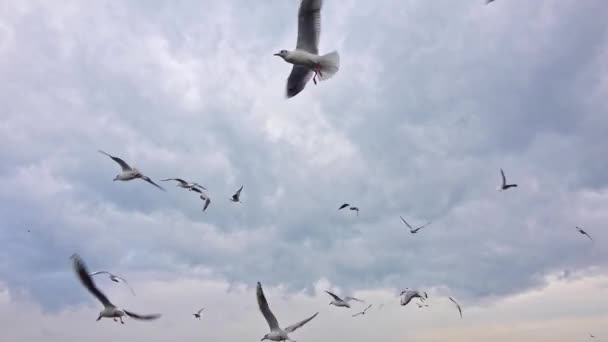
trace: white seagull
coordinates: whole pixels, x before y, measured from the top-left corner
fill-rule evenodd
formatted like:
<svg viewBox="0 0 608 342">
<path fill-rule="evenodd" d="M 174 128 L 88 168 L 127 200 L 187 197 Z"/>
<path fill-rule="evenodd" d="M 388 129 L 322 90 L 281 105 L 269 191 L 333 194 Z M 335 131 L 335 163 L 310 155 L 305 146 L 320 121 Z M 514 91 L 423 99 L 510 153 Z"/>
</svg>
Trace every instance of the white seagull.
<svg viewBox="0 0 608 342">
<path fill-rule="evenodd" d="M 142 315 L 130 312 L 123 309 L 119 309 L 109 301 L 105 295 L 97 288 L 85 264 L 78 254 L 74 254 L 71 256 L 73 269 L 83 286 L 103 304 L 104 308 L 99 314 L 97 321 L 98 321 L 102 318 L 112 318 L 116 322 L 118 318 L 122 324 L 124 324 L 122 317 L 126 315 L 132 318 L 140 320 L 153 320 L 157 319 L 161 316 L 160 314 Z"/>
<path fill-rule="evenodd" d="M 199 319 L 200 321 L 201 317 L 201 315 L 202 311 L 206 308 L 200 308 L 202 309 L 198 310 L 198 312 L 193 314 L 194 317 Z"/>
<path fill-rule="evenodd" d="M 502 184 L 500 185 L 498 189 L 502 191 L 513 187 L 517 187 L 519 185 L 515 184 L 507 184 L 506 178 L 503 170 L 501 169 L 500 168 L 502 179 Z"/>
<path fill-rule="evenodd" d="M 206 209 L 207 209 L 211 202 L 210 198 L 207 194 L 203 194 L 199 196 L 205 202 L 202 210 L 204 213 Z"/>
<path fill-rule="evenodd" d="M 301 0 L 298 16 L 298 34 L 296 48 L 294 51 L 282 50 L 274 55 L 282 58 L 287 62 L 294 65 L 288 78 L 287 83 L 286 95 L 288 99 L 301 92 L 314 73 L 313 81 L 316 85 L 318 80 L 324 80 L 328 79 L 338 71 L 340 60 L 339 55 L 336 51 L 320 56 L 318 50 L 320 32 L 320 28 L 322 0 Z"/>
<path fill-rule="evenodd" d="M 593 241 L 592 237 L 585 231 L 584 230 L 577 226 L 574 228 L 581 234 L 586 236 L 592 241 Z"/>
<path fill-rule="evenodd" d="M 461 318 L 463 317 L 462 315 L 462 311 L 461 307 L 452 297 L 448 297 L 456 306 L 457 307 Z"/>
<path fill-rule="evenodd" d="M 420 227 L 414 228 L 401 216 L 400 217 L 401 219 L 404 224 L 409 228 L 410 232 L 410 233 L 415 234 L 421 229 L 429 225 L 432 221 L 430 221 Z"/>
<path fill-rule="evenodd" d="M 135 293 L 133 289 L 128 283 L 125 279 L 117 275 L 111 273 L 107 271 L 97 271 L 92 273 L 88 275 L 93 276 L 101 274 L 105 274 L 109 275 L 110 280 L 114 282 L 118 283 L 122 282 L 129 288 L 133 295 L 135 295 Z"/>
<path fill-rule="evenodd" d="M 416 290 L 412 290 L 407 288 L 401 292 L 400 296 L 402 297 L 400 301 L 400 305 L 403 306 L 407 305 L 413 298 L 420 298 L 422 302 L 423 301 L 427 298 L 428 298 L 428 296 L 426 292 L 421 292 Z"/>
<path fill-rule="evenodd" d="M 326 293 L 330 295 L 334 299 L 328 304 L 330 305 L 334 305 L 338 307 L 341 307 L 350 308 L 349 301 L 354 301 L 363 302 L 362 300 L 352 297 L 344 297 L 344 299 L 341 299 L 340 297 L 329 291 L 325 290 Z"/>
<path fill-rule="evenodd" d="M 318 312 L 303 321 L 296 323 L 283 329 L 281 329 L 277 320 L 271 311 L 264 295 L 261 283 L 257 283 L 256 295 L 259 308 L 266 320 L 271 331 L 262 338 L 261 341 L 267 340 L 278 341 L 287 341 L 296 342 L 289 338 L 288 334 L 298 329 L 310 321 L 318 315 Z"/>
<path fill-rule="evenodd" d="M 360 312 L 353 315 L 351 316 L 354 317 L 361 315 L 365 315 L 366 311 L 370 309 L 372 305 L 373 304 L 369 304 L 364 310 Z"/>
<path fill-rule="evenodd" d="M 188 182 L 182 179 L 178 178 L 167 178 L 169 179 L 164 179 L 160 181 L 175 181 L 177 182 L 176 186 L 179 187 L 193 191 L 201 193 L 203 192 L 200 190 L 207 190 L 206 188 L 202 186 L 197 183 L 192 182 Z"/>
<path fill-rule="evenodd" d="M 148 177 L 144 175 L 138 170 L 135 168 L 131 168 L 125 161 L 120 158 L 111 155 L 101 150 L 97 151 L 109 157 L 121 166 L 122 173 L 118 175 L 114 178 L 114 181 L 120 180 L 121 181 L 129 181 L 135 179 L 142 179 L 158 188 L 159 189 L 165 191 L 165 189 L 155 183 Z"/>
<path fill-rule="evenodd" d="M 243 203 L 240 200 L 240 196 L 241 192 L 243 189 L 243 185 L 242 185 L 231 198 L 230 200 L 234 202 L 236 202 Z"/>
</svg>

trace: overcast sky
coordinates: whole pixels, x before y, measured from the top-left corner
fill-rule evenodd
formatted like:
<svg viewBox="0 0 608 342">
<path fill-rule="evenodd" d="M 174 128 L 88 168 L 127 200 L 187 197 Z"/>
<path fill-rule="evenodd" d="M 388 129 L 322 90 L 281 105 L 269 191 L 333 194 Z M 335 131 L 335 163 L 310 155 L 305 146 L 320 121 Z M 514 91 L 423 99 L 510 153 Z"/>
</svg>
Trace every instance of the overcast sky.
<svg viewBox="0 0 608 342">
<path fill-rule="evenodd" d="M 604 226 L 608 219 L 608 39 L 608 2 L 597 0 L 498 0 L 486 6 L 484 0 L 326 0 L 323 10 L 320 52 L 340 51 L 342 69 L 331 79 L 308 87 L 293 99 L 285 99 L 285 81 L 292 67 L 272 54 L 296 46 L 298 0 L 42 1 L 0 1 L 0 322 L 7 341 L 143 340 L 152 342 L 213 340 L 223 342 L 259 340 L 268 329 L 255 304 L 254 286 L 260 280 L 282 325 L 287 325 L 320 310 L 319 317 L 293 335 L 295 340 L 404 341 L 583 341 L 590 332 L 608 337 L 608 232 Z M 69 256 L 77 251 L 92 270 L 111 270 L 129 279 L 138 296 L 101 276 L 97 282 L 116 304 L 136 312 L 160 312 L 165 315 L 155 323 L 94 321 L 101 306 L 79 283 L 71 270 Z M 97 149 L 119 156 L 155 180 L 177 176 L 207 186 L 212 203 L 204 214 L 199 196 L 165 182 L 166 194 L 140 180 L 112 182 L 120 167 Z M 329 307 L 325 288 L 362 297 L 377 306 L 355 328 L 347 309 Z M 430 308 L 399 307 L 396 293 L 405 286 L 429 291 Z M 499 193 L 500 167 L 520 187 Z M 399 216 L 418 226 L 432 219 L 433 223 L 415 235 L 408 233 Z M 465 312 L 462 321 L 446 296 L 458 298 Z M 203 321 L 193 321 L 191 314 L 201 306 L 209 307 Z M 336 210 L 344 201 L 360 207 L 360 213 Z M 242 205 L 227 200 L 243 184 Z M 575 231 L 578 225 L 593 235 L 593 243 Z"/>
</svg>

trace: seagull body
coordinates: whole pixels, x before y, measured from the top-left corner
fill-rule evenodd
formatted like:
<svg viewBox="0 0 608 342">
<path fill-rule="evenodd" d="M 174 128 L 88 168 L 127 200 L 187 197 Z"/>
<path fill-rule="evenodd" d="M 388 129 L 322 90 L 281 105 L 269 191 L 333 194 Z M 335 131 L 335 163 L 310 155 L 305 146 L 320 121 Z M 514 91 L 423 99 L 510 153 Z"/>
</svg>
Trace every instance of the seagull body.
<svg viewBox="0 0 608 342">
<path fill-rule="evenodd" d="M 176 186 L 182 188 L 190 190 L 188 191 L 193 191 L 201 193 L 203 192 L 200 190 L 207 190 L 206 188 L 202 186 L 197 183 L 192 182 L 188 182 L 182 179 L 178 178 L 167 178 L 169 179 L 164 179 L 160 181 L 175 181 L 177 182 Z"/>
<path fill-rule="evenodd" d="M 578 226 L 574 228 L 581 234 L 586 236 L 592 241 L 593 241 L 592 237 L 585 231 L 579 227 Z"/>
<path fill-rule="evenodd" d="M 240 200 L 240 196 L 241 192 L 243 189 L 243 184 L 231 198 L 230 200 L 234 202 L 236 202 L 243 203 Z"/>
<path fill-rule="evenodd" d="M 296 95 L 303 90 L 306 84 L 312 76 L 314 84 L 319 80 L 324 80 L 328 79 L 336 73 L 339 69 L 340 58 L 338 53 L 334 51 L 325 55 L 319 55 L 318 50 L 320 31 L 320 13 L 323 1 L 321 0 L 302 0 L 298 12 L 298 34 L 296 48 L 294 51 L 282 50 L 274 55 L 281 57 L 287 62 L 294 65 L 288 78 L 287 83 L 286 96 L 290 98 Z"/>
<path fill-rule="evenodd" d="M 153 320 L 159 318 L 161 314 L 143 315 L 133 313 L 123 309 L 118 308 L 110 302 L 107 298 L 96 286 L 88 271 L 86 266 L 78 254 L 74 254 L 71 256 L 73 269 L 83 286 L 103 304 L 104 308 L 99 314 L 97 321 L 98 321 L 102 318 L 113 318 L 115 322 L 118 318 L 122 324 L 124 324 L 122 317 L 126 315 L 132 318 L 140 320 Z"/>
<path fill-rule="evenodd" d="M 402 297 L 400 303 L 401 306 L 405 306 L 414 298 L 420 298 L 422 302 L 423 301 L 428 297 L 427 293 L 415 290 L 411 290 L 406 288 L 406 289 L 401 292 L 400 296 Z"/>
<path fill-rule="evenodd" d="M 420 227 L 414 228 L 401 216 L 400 217 L 401 219 L 404 224 L 409 228 L 410 232 L 410 233 L 415 234 L 421 229 L 429 225 L 432 221 L 430 221 Z"/>
<path fill-rule="evenodd" d="M 362 311 L 351 316 L 354 317 L 361 315 L 365 315 L 366 311 L 370 309 L 372 305 L 371 303 L 370 305 L 369 305 Z"/>
<path fill-rule="evenodd" d="M 461 307 L 452 297 L 448 297 L 450 300 L 451 301 L 455 304 L 459 312 L 461 318 L 463 317 L 462 315 L 462 311 Z"/>
<path fill-rule="evenodd" d="M 208 207 L 210 205 L 211 201 L 208 195 L 204 194 L 203 193 L 200 197 L 205 203 L 204 202 L 204 206 L 202 210 L 204 213 L 205 211 Z"/>
<path fill-rule="evenodd" d="M 260 282 L 258 282 L 256 292 L 257 301 L 261 312 L 265 318 L 271 331 L 262 338 L 261 341 L 268 340 L 279 342 L 280 341 L 287 341 L 296 342 L 289 338 L 288 334 L 296 330 L 315 318 L 318 314 L 318 312 L 303 321 L 296 323 L 283 329 L 281 329 L 276 318 L 270 309 L 267 301 L 264 295 L 262 287 Z"/>
<path fill-rule="evenodd" d="M 193 314 L 194 317 L 199 319 L 200 321 L 201 317 L 201 312 L 206 308 L 200 308 L 202 309 L 198 310 L 198 312 Z"/>
<path fill-rule="evenodd" d="M 135 179 L 141 179 L 153 185 L 159 189 L 165 191 L 165 189 L 155 183 L 148 177 L 142 174 L 138 169 L 130 167 L 125 161 L 120 158 L 111 155 L 101 150 L 97 151 L 109 157 L 121 166 L 122 172 L 114 178 L 114 181 L 129 181 Z"/>
<path fill-rule="evenodd" d="M 503 191 L 513 187 L 517 187 L 519 185 L 515 184 L 507 184 L 506 178 L 503 170 L 501 168 L 502 184 L 499 188 L 499 190 Z"/>
<path fill-rule="evenodd" d="M 341 307 L 350 308 L 349 301 L 354 301 L 363 302 L 362 300 L 352 297 L 348 297 L 348 296 L 343 299 L 331 292 L 326 290 L 325 292 L 330 295 L 333 299 L 329 304 L 330 305 L 334 305 L 338 307 Z"/>
<path fill-rule="evenodd" d="M 105 274 L 109 275 L 110 280 L 117 283 L 123 282 L 129 288 L 133 295 L 135 295 L 134 291 L 125 279 L 117 275 L 111 273 L 107 271 L 98 271 L 89 274 L 91 277 L 97 275 L 101 274 Z"/>
<path fill-rule="evenodd" d="M 346 203 L 342 204 L 338 209 L 339 210 L 341 210 L 345 208 L 350 206 L 350 204 Z"/>
</svg>

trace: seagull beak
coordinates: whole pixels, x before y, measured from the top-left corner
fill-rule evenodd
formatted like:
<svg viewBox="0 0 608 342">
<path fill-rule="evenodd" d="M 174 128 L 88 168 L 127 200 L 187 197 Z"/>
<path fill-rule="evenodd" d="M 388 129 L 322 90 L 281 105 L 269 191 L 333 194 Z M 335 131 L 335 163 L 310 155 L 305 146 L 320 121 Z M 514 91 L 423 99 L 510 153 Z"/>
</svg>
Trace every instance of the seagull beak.
<svg viewBox="0 0 608 342">
<path fill-rule="evenodd" d="M 280 53 L 276 53 L 274 54 L 272 55 L 274 56 L 280 56 Z"/>
</svg>

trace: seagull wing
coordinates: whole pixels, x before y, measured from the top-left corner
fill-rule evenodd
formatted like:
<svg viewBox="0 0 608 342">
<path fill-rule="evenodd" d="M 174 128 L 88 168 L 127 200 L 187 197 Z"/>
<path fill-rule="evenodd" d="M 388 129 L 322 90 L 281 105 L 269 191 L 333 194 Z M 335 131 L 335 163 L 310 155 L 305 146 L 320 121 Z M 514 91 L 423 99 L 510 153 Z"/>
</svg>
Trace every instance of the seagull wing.
<svg viewBox="0 0 608 342">
<path fill-rule="evenodd" d="M 113 156 L 101 150 L 98 150 L 98 152 L 103 154 L 109 157 L 113 160 L 120 165 L 123 172 L 127 171 L 131 171 L 132 169 L 125 161 L 120 158 Z"/>
<path fill-rule="evenodd" d="M 79 255 L 75 254 L 72 256 L 73 264 L 73 268 L 76 274 L 85 288 L 92 294 L 106 307 L 112 307 L 114 306 L 100 290 L 96 286 L 93 280 L 89 274 L 88 270 L 84 262 Z"/>
<path fill-rule="evenodd" d="M 505 186 L 506 184 L 506 178 L 503 170 L 501 169 L 500 168 L 502 179 L 502 185 Z"/>
<path fill-rule="evenodd" d="M 97 272 L 93 272 L 89 274 L 89 276 L 93 276 L 101 274 L 107 274 L 111 275 L 111 273 L 106 271 L 95 271 Z"/>
<path fill-rule="evenodd" d="M 339 301 L 343 301 L 342 299 L 333 293 L 326 290 L 325 291 L 326 293 L 333 297 L 334 300 Z"/>
<path fill-rule="evenodd" d="M 305 87 L 308 82 L 313 76 L 313 72 L 308 68 L 304 66 L 298 65 L 294 65 L 290 74 L 287 80 L 286 95 L 287 99 L 293 97 L 300 93 Z"/>
<path fill-rule="evenodd" d="M 360 313 L 357 313 L 351 316 L 354 317 L 364 314 L 363 313 L 363 312 L 358 312 Z"/>
<path fill-rule="evenodd" d="M 404 224 L 411 230 L 413 230 L 413 227 L 408 223 L 406 221 L 401 215 L 400 217 L 401 219 Z"/>
<path fill-rule="evenodd" d="M 127 280 L 119 276 L 115 275 L 113 276 L 117 279 L 118 279 L 128 287 L 134 296 L 135 296 L 135 293 L 133 289 L 127 281 Z"/>
<path fill-rule="evenodd" d="M 448 297 L 456 306 L 458 308 L 460 315 L 461 319 L 462 317 L 462 311 L 460 306 L 452 297 Z"/>
<path fill-rule="evenodd" d="M 318 312 L 316 313 L 310 317 L 299 322 L 289 326 L 284 329 L 286 331 L 284 332 L 290 333 L 296 330 L 304 325 L 313 319 L 318 315 Z"/>
<path fill-rule="evenodd" d="M 205 199 L 205 203 L 203 208 L 203 212 L 207 209 L 210 204 L 211 201 L 209 197 L 206 197 Z"/>
<path fill-rule="evenodd" d="M 143 315 L 134 313 L 123 309 L 124 313 L 130 317 L 135 319 L 142 320 L 154 320 L 159 318 L 162 316 L 159 314 L 155 314 Z"/>
<path fill-rule="evenodd" d="M 260 282 L 257 283 L 256 295 L 259 308 L 266 320 L 268 324 L 271 331 L 280 329 L 278 322 L 276 318 L 273 314 L 269 307 L 268 303 L 263 292 L 262 286 Z"/>
<path fill-rule="evenodd" d="M 159 189 L 163 191 L 167 191 L 165 189 L 154 182 L 148 177 L 143 175 L 140 177 L 147 182 L 153 185 Z"/>
<path fill-rule="evenodd" d="M 371 308 L 372 306 L 372 304 L 370 304 L 362 311 L 365 312 Z"/>
<path fill-rule="evenodd" d="M 191 189 L 190 187 L 190 190 L 201 194 L 203 193 L 202 190 L 196 187 L 192 187 Z"/>
<path fill-rule="evenodd" d="M 338 209 L 339 210 L 341 210 L 349 206 L 349 204 L 347 203 L 345 203 L 341 205 Z"/>
<path fill-rule="evenodd" d="M 180 183 L 185 186 L 189 185 L 187 184 L 189 183 L 184 180 L 179 178 L 167 178 L 169 179 L 164 179 L 160 181 L 172 181 L 170 180 L 176 181 Z"/>
<path fill-rule="evenodd" d="M 351 301 L 357 301 L 362 303 L 365 301 L 356 298 L 354 297 L 346 297 L 345 296 L 344 301 L 348 302 Z"/>
<path fill-rule="evenodd" d="M 322 0 L 302 0 L 300 6 L 298 14 L 298 35 L 296 49 L 303 50 L 314 54 L 318 54 L 318 46 L 319 42 L 321 17 L 320 12 L 322 5 Z"/>
<path fill-rule="evenodd" d="M 583 232 L 583 234 L 587 236 L 591 241 L 593 241 L 592 237 L 586 232 Z"/>
<path fill-rule="evenodd" d="M 200 308 L 202 309 L 198 310 L 197 314 L 200 315 L 201 313 L 205 308 Z"/>
<path fill-rule="evenodd" d="M 198 187 L 199 188 L 203 190 L 207 190 L 206 188 L 201 185 L 197 183 L 193 183 L 192 186 L 193 184 L 193 189 Z"/>
</svg>

